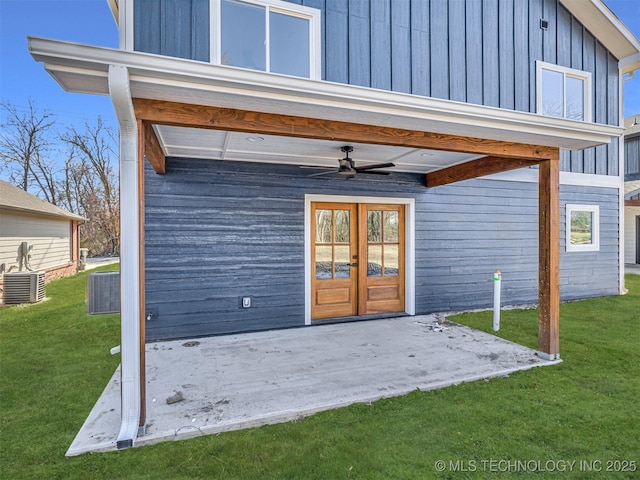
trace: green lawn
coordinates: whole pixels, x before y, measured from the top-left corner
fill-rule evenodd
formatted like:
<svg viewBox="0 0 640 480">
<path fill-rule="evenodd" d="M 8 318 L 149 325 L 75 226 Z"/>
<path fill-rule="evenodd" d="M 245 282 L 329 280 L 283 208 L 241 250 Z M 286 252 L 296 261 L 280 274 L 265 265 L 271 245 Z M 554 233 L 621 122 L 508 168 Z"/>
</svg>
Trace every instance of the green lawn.
<svg viewBox="0 0 640 480">
<path fill-rule="evenodd" d="M 403 479 L 512 477 L 515 470 L 526 471 L 523 478 L 640 478 L 640 276 L 627 275 L 628 295 L 563 304 L 561 312 L 561 364 L 517 373 L 505 378 L 476 382 L 425 393 L 417 391 L 406 396 L 321 413 L 297 422 L 114 452 L 65 458 L 65 452 L 116 367 L 120 356 L 110 356 L 109 349 L 119 343 L 118 315 L 87 316 L 84 302 L 85 274 L 47 284 L 48 301 L 35 305 L 0 309 L 0 477 L 10 479 L 122 479 L 264 478 L 269 479 Z M 504 311 L 499 335 L 535 348 L 537 329 L 536 311 Z M 455 320 L 490 332 L 492 312 L 459 315 Z"/>
</svg>

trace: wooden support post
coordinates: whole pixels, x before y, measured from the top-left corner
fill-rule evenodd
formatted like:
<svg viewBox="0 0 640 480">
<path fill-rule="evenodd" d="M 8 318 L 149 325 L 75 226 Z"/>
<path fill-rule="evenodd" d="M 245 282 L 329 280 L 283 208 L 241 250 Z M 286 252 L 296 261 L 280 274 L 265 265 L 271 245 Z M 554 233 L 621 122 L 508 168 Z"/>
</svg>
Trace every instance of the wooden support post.
<svg viewBox="0 0 640 480">
<path fill-rule="evenodd" d="M 554 157 L 539 163 L 539 314 L 538 353 L 541 357 L 552 360 L 559 359 L 559 311 L 560 305 L 559 282 L 560 242 L 559 181 L 559 150 Z"/>
<path fill-rule="evenodd" d="M 145 147 L 150 140 L 148 137 L 148 126 L 145 126 L 142 121 L 137 120 L 138 132 L 138 189 L 139 217 L 138 221 L 139 235 L 139 252 L 138 267 L 139 273 L 140 335 L 139 339 L 140 343 L 140 418 L 139 425 L 144 426 L 146 422 L 146 351 L 145 347 L 146 339 L 145 273 L 144 225 L 144 169 Z M 152 138 L 155 139 L 155 133 Z"/>
</svg>

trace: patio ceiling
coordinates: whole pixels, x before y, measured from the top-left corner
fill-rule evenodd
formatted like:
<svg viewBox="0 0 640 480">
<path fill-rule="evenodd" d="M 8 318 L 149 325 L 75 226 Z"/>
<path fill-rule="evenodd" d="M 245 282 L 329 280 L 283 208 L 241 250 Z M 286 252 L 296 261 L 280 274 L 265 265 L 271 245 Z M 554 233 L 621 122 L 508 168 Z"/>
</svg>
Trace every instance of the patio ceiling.
<svg viewBox="0 0 640 480">
<path fill-rule="evenodd" d="M 340 149 L 346 142 L 247 133 L 161 125 L 154 125 L 154 129 L 159 142 L 167 157 L 199 158 L 215 160 L 243 161 L 337 168 L 338 164 L 337 160 L 345 156 Z M 401 172 L 427 173 L 482 157 L 478 155 L 444 151 L 349 142 L 355 148 L 351 156 L 359 167 L 376 163 L 391 162 L 397 165 L 388 171 Z"/>
</svg>

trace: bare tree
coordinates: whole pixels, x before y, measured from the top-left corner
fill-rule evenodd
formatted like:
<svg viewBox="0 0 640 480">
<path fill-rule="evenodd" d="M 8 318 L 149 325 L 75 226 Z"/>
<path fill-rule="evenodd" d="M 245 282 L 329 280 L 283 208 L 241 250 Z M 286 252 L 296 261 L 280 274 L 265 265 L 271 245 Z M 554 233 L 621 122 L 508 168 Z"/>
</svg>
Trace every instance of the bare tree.
<svg viewBox="0 0 640 480">
<path fill-rule="evenodd" d="M 6 123 L 1 125 L 0 138 L 0 159 L 8 171 L 10 181 L 27 192 L 30 184 L 34 180 L 38 185 L 39 191 L 33 193 L 44 193 L 48 199 L 55 201 L 55 195 L 52 195 L 52 167 L 41 169 L 47 163 L 45 159 L 51 144 L 50 138 L 54 124 L 53 115 L 49 112 L 39 110 L 30 99 L 26 111 L 22 111 L 16 106 L 10 103 L 2 103 L 0 107 L 7 113 Z M 48 177 L 42 184 L 42 176 Z"/>
<path fill-rule="evenodd" d="M 119 202 L 117 176 L 114 166 L 116 154 L 114 148 L 117 144 L 114 131 L 103 123 L 99 116 L 95 125 L 85 124 L 85 130 L 81 132 L 71 126 L 61 138 L 72 148 L 65 165 L 65 176 L 62 189 L 65 197 L 65 205 L 89 219 L 82 229 L 82 237 L 92 254 L 108 254 L 117 255 L 119 251 L 118 233 L 119 229 Z"/>
<path fill-rule="evenodd" d="M 114 130 L 105 125 L 99 116 L 94 124 L 85 123 L 84 129 L 69 128 L 60 136 L 54 129 L 55 124 L 52 113 L 39 110 L 30 99 L 27 107 L 18 107 L 9 103 L 0 104 L 0 108 L 6 111 L 6 121 L 0 127 L 0 172 L 13 184 L 50 202 L 61 206 L 88 219 L 80 229 L 81 245 L 89 248 L 92 255 L 119 254 L 119 205 L 116 148 L 117 144 Z"/>
</svg>

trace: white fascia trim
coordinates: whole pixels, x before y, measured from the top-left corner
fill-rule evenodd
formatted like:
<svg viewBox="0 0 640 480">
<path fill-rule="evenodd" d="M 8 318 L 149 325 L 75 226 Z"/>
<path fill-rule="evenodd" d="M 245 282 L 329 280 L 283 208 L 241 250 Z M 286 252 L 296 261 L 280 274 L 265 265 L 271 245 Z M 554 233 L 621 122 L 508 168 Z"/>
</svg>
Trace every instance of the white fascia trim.
<svg viewBox="0 0 640 480">
<path fill-rule="evenodd" d="M 359 203 L 392 204 L 405 205 L 405 312 L 409 315 L 415 315 L 415 198 L 354 196 L 315 194 L 305 194 L 304 216 L 305 284 L 305 325 L 311 325 L 311 281 L 312 263 L 311 254 L 311 202 L 342 203 Z"/>
<path fill-rule="evenodd" d="M 603 44 L 616 58 L 621 59 L 634 54 L 640 52 L 640 42 L 624 23 L 600 0 L 559 0 L 569 11 L 574 16 L 589 30 L 593 33 L 597 40 Z"/>
<path fill-rule="evenodd" d="M 116 441 L 118 449 L 128 448 L 133 446 L 139 430 L 141 393 L 140 382 L 140 332 L 139 321 L 140 317 L 139 272 L 139 221 L 137 124 L 130 95 L 128 70 L 124 66 L 112 65 L 109 69 L 109 82 L 110 92 L 120 129 L 119 164 L 120 204 L 128 207 L 121 210 L 120 221 L 120 236 L 121 326 L 121 425 Z"/>
<path fill-rule="evenodd" d="M 625 195 L 623 191 L 624 198 L 625 200 L 629 200 L 634 196 L 640 194 L 640 189 L 637 189 L 627 192 Z"/>
<path fill-rule="evenodd" d="M 240 100 L 244 98 L 260 99 L 266 112 L 281 113 L 287 107 L 302 107 L 324 113 L 318 117 L 329 120 L 358 119 L 359 123 L 396 128 L 406 128 L 409 121 L 416 128 L 436 133 L 461 135 L 505 141 L 513 141 L 514 135 L 526 139 L 523 143 L 573 149 L 579 149 L 609 142 L 623 133 L 621 127 L 549 117 L 529 113 L 343 84 L 279 75 L 150 54 L 124 51 L 33 37 L 28 37 L 29 49 L 35 60 L 45 62 L 49 71 L 55 76 L 55 70 L 70 67 L 82 68 L 84 72 L 96 71 L 96 93 L 109 93 L 100 91 L 103 73 L 111 63 L 127 66 L 133 87 L 139 87 L 138 95 L 153 98 L 153 89 L 168 88 L 175 92 L 183 92 L 185 100 L 194 95 L 223 95 Z M 56 78 L 66 90 L 73 91 L 74 86 Z"/>
<path fill-rule="evenodd" d="M 635 71 L 640 70 L 640 53 L 638 53 L 633 55 L 623 58 L 619 61 L 618 66 L 620 70 L 621 75 L 627 74 L 634 75 Z"/>
</svg>

